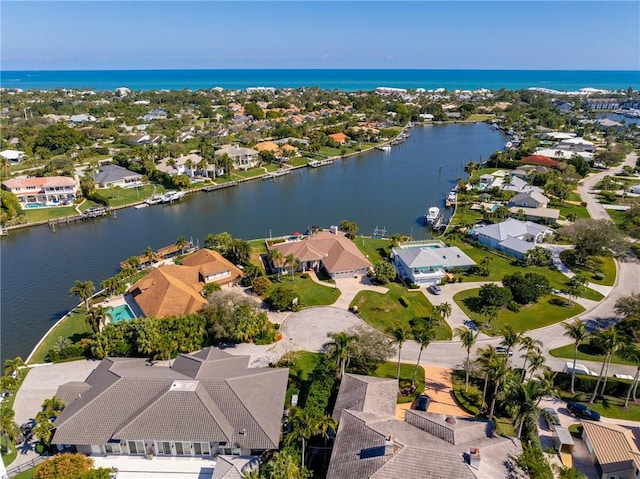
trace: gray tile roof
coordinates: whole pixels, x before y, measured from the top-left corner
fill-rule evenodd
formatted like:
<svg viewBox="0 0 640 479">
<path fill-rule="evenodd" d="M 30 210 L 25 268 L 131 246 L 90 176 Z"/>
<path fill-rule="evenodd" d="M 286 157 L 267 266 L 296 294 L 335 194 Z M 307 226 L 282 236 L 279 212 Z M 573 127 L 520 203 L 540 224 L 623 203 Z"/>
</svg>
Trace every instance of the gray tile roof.
<svg viewBox="0 0 640 479">
<path fill-rule="evenodd" d="M 394 253 L 410 268 L 430 267 L 439 266 L 446 268 L 467 267 L 477 264 L 461 250 L 457 247 L 432 248 L 420 247 L 407 247 L 405 248 L 394 248 Z"/>
<path fill-rule="evenodd" d="M 393 379 L 387 379 L 346 373 L 342 381 L 334 408 L 333 413 L 334 418 L 339 421 L 343 410 L 348 409 L 385 415 L 394 415 L 397 396 L 397 381 Z"/>
<path fill-rule="evenodd" d="M 118 165 L 109 164 L 101 166 L 99 172 L 94 175 L 94 180 L 96 184 L 108 184 L 113 182 L 122 181 L 125 179 L 136 180 L 141 180 L 142 175 L 131 171 Z"/>
<path fill-rule="evenodd" d="M 105 444 L 110 439 L 139 439 L 226 442 L 254 449 L 274 449 L 278 447 L 284 399 L 289 370 L 280 368 L 240 368 L 240 364 L 248 364 L 248 357 L 235 357 L 224 352 L 207 351 L 194 356 L 181 354 L 173 364 L 179 367 L 145 366 L 145 359 L 104 359 L 86 381 L 88 387 L 79 397 L 68 404 L 56 421 L 55 444 L 74 444 L 78 445 Z M 78 390 L 77 383 L 59 388 L 62 393 Z M 194 368 L 192 363 L 201 365 Z"/>
<path fill-rule="evenodd" d="M 258 458 L 251 456 L 229 456 L 221 455 L 217 457 L 216 464 L 213 475 L 211 479 L 244 479 L 247 473 L 253 470 L 259 469 Z"/>
<path fill-rule="evenodd" d="M 524 222 L 511 218 L 503 222 L 489 225 L 473 229 L 475 234 L 484 236 L 501 241 L 511 237 L 520 237 L 527 234 L 535 236 L 541 233 L 548 231 L 548 228 L 529 221 Z"/>
</svg>

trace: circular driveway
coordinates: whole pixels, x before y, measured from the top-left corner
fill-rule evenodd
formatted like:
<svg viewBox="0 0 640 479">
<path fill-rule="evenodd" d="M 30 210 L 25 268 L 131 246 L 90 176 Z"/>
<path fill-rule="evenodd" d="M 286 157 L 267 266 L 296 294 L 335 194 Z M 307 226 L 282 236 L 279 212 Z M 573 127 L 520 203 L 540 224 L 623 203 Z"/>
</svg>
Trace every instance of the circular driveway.
<svg viewBox="0 0 640 479">
<path fill-rule="evenodd" d="M 344 331 L 356 326 L 361 326 L 370 327 L 355 315 L 343 309 L 332 307 L 315 307 L 305 309 L 301 311 L 293 313 L 286 318 L 281 327 L 281 331 L 285 337 L 284 341 L 289 341 L 295 344 L 297 348 L 309 351 L 320 351 L 323 345 L 331 339 L 326 335 L 331 332 L 339 332 Z"/>
</svg>

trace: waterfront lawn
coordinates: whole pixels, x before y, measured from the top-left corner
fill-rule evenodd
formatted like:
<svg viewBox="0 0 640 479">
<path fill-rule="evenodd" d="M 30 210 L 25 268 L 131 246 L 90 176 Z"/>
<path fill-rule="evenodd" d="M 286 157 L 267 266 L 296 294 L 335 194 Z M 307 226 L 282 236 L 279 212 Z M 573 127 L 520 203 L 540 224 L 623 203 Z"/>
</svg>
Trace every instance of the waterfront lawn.
<svg viewBox="0 0 640 479">
<path fill-rule="evenodd" d="M 56 341 L 59 337 L 69 338 L 72 343 L 76 344 L 82 339 L 92 335 L 92 331 L 85 321 L 84 305 L 74 310 L 63 320 L 59 322 L 56 326 L 45 338 L 38 348 L 29 362 L 31 364 L 38 364 L 45 363 L 49 351 L 53 348 Z"/>
<path fill-rule="evenodd" d="M 387 238 L 356 237 L 354 241 L 355 244 L 363 255 L 374 265 L 378 262 L 384 260 L 389 257 L 391 250 L 391 241 Z"/>
<path fill-rule="evenodd" d="M 415 318 L 428 318 L 432 309 L 432 305 L 421 291 L 407 291 L 401 284 L 393 282 L 384 286 L 390 290 L 384 294 L 373 291 L 359 291 L 349 306 L 357 306 L 359 316 L 370 325 L 384 333 L 391 328 L 403 326 L 410 329 L 409 321 Z M 440 326 L 435 328 L 436 340 L 448 340 L 452 338 L 451 328 L 445 322 Z M 402 295 L 409 300 L 409 306 L 403 307 L 399 300 Z"/>
<path fill-rule="evenodd" d="M 253 168 L 245 171 L 241 170 L 237 170 L 233 172 L 234 178 L 232 179 L 237 179 L 236 177 L 243 179 L 250 179 L 258 177 L 266 173 L 265 168 L 261 167 Z"/>
<path fill-rule="evenodd" d="M 452 222 L 453 226 L 463 225 L 467 224 L 474 225 L 483 219 L 481 212 L 474 210 L 470 208 L 471 204 L 459 204 L 453 217 Z"/>
<path fill-rule="evenodd" d="M 44 221 L 61 217 L 70 216 L 78 214 L 74 206 L 61 206 L 63 207 L 40 208 L 32 208 L 22 209 L 29 223 L 34 223 Z"/>
<path fill-rule="evenodd" d="M 424 391 L 425 385 L 425 373 L 423 367 L 419 366 L 416 375 L 416 389 L 414 393 L 408 396 L 398 396 L 397 403 L 400 404 L 412 402 L 416 398 Z M 373 374 L 374 377 L 394 379 L 395 380 L 397 376 L 397 361 L 387 361 L 378 367 Z M 410 384 L 415 367 L 415 363 L 401 363 L 400 368 L 400 383 L 407 382 Z"/>
<path fill-rule="evenodd" d="M 481 305 L 478 297 L 479 288 L 462 291 L 454 295 L 454 300 L 467 316 L 475 322 L 487 335 L 496 336 L 509 323 L 516 332 L 522 332 L 547 326 L 577 315 L 584 311 L 583 307 L 575 302 L 565 306 L 566 300 L 554 295 L 550 295 L 540 298 L 539 302 L 521 307 L 519 312 L 515 313 L 506 309 L 501 309 L 497 320 L 493 322 L 491 329 L 481 328 L 487 321 L 487 317 L 481 314 Z"/>
<path fill-rule="evenodd" d="M 463 121 L 468 122 L 476 122 L 487 121 L 492 119 L 495 118 L 495 114 L 471 114 L 471 115 Z"/>
<path fill-rule="evenodd" d="M 603 363 L 604 355 L 599 354 L 599 351 L 594 350 L 589 343 L 583 343 L 578 346 L 577 361 L 591 361 Z M 549 351 L 549 354 L 555 357 L 565 358 L 573 362 L 574 348 L 574 344 L 572 343 Z M 615 352 L 611 357 L 611 362 L 617 364 L 622 364 L 635 366 L 636 365 L 633 361 L 629 361 L 624 359 Z"/>
<path fill-rule="evenodd" d="M 97 190 L 96 195 L 100 198 L 104 199 L 108 206 L 113 207 L 119 207 L 139 202 L 151 196 L 155 190 L 157 195 L 163 192 L 159 190 L 152 184 L 148 184 L 137 188 L 127 188 L 115 187 Z"/>
<path fill-rule="evenodd" d="M 257 239 L 249 241 L 249 245 L 251 246 L 250 261 L 253 264 L 257 266 L 264 271 L 264 264 L 261 258 L 262 255 L 266 255 L 268 253 L 264 239 Z"/>
<path fill-rule="evenodd" d="M 334 303 L 340 295 L 340 291 L 334 287 L 321 285 L 317 283 L 309 277 L 303 278 L 300 274 L 296 274 L 293 279 L 288 275 L 282 275 L 279 283 L 274 276 L 270 278 L 273 283 L 272 289 L 277 285 L 282 285 L 293 290 L 299 299 L 299 304 L 303 307 L 330 305 Z"/>
</svg>

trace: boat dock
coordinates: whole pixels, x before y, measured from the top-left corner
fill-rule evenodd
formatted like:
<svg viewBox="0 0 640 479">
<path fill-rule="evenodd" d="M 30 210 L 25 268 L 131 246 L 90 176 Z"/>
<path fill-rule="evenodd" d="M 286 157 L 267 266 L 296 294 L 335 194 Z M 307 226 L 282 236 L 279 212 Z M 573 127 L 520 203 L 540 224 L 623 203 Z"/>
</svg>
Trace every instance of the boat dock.
<svg viewBox="0 0 640 479">
<path fill-rule="evenodd" d="M 262 176 L 262 179 L 265 180 L 273 179 L 290 173 L 292 171 L 288 169 L 284 169 L 286 170 L 275 171 L 275 172 L 268 173 Z"/>
<path fill-rule="evenodd" d="M 216 190 L 225 188 L 234 187 L 238 185 L 238 180 L 213 185 L 201 188 L 202 191 L 209 192 Z"/>
<path fill-rule="evenodd" d="M 330 165 L 333 161 L 334 160 L 329 159 L 325 159 L 323 160 L 312 160 L 308 162 L 308 166 L 314 168 Z"/>
<path fill-rule="evenodd" d="M 48 225 L 53 232 L 57 225 L 75 223 L 79 221 L 84 221 L 88 219 L 102 217 L 106 216 L 110 214 L 115 218 L 116 216 L 116 212 L 110 208 L 105 206 L 106 207 L 94 207 L 90 208 L 83 213 L 49 220 Z"/>
</svg>

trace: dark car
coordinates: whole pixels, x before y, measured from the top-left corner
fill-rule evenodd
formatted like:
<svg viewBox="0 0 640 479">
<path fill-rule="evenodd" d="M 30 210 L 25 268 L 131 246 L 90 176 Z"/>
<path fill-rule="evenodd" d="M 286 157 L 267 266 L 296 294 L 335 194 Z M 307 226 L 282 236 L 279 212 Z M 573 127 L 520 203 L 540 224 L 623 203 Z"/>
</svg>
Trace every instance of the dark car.
<svg viewBox="0 0 640 479">
<path fill-rule="evenodd" d="M 413 409 L 420 411 L 427 411 L 429 405 L 430 399 L 427 395 L 421 394 L 415 401 L 414 407 Z"/>
<path fill-rule="evenodd" d="M 544 416 L 548 430 L 554 431 L 556 426 L 560 426 L 560 420 L 558 414 L 556 410 L 550 407 L 546 407 L 544 410 L 546 414 Z"/>
<path fill-rule="evenodd" d="M 600 414 L 597 412 L 588 408 L 588 407 L 581 403 L 569 402 L 567 405 L 567 409 L 572 416 L 576 416 L 585 419 L 596 421 L 600 421 Z"/>
</svg>

